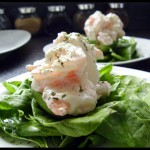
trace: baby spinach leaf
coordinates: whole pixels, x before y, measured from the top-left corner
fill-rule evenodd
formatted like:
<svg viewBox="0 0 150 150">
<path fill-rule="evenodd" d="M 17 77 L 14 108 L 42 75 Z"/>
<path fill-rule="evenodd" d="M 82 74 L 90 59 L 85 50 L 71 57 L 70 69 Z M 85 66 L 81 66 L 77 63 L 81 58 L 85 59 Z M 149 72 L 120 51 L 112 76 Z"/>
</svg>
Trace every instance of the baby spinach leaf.
<svg viewBox="0 0 150 150">
<path fill-rule="evenodd" d="M 137 44 L 133 37 L 129 38 L 131 39 L 126 39 L 123 37 L 121 38 L 119 38 L 110 45 L 105 45 L 100 42 L 95 40 L 90 40 L 89 38 L 89 43 L 93 44 L 99 49 L 103 52 L 104 56 L 104 58 L 100 59 L 102 58 L 97 58 L 97 62 L 111 62 L 124 61 L 133 59 L 139 57 L 137 54 L 136 47 Z"/>
<path fill-rule="evenodd" d="M 31 89 L 31 81 L 28 79 L 20 83 L 5 83 L 4 85 L 8 91 L 8 95 L 1 96 L 0 101 L 0 128 L 8 135 L 12 137 L 32 142 L 36 144 L 40 147 L 84 147 L 103 146 L 106 141 L 127 147 L 149 147 L 150 145 L 150 99 L 150 83 L 146 83 L 146 81 L 142 79 L 133 76 L 121 75 L 116 75 L 111 73 L 112 68 L 112 64 L 107 65 L 109 66 L 104 66 L 99 72 L 101 81 L 108 81 L 111 85 L 111 92 L 109 96 L 103 99 L 99 99 L 96 108 L 91 112 L 83 115 L 75 116 L 57 117 L 48 112 L 50 111 L 44 109 L 46 103 L 42 105 L 43 101 L 41 94 Z M 49 139 L 47 142 L 47 138 Z"/>
<path fill-rule="evenodd" d="M 100 134 L 111 141 L 118 142 L 126 144 L 130 147 L 146 147 L 150 146 L 150 114 L 149 116 L 150 111 L 149 107 L 145 102 L 140 100 L 135 100 L 127 99 L 123 101 L 114 101 L 106 104 L 101 107 L 105 107 L 104 108 L 108 107 L 114 111 L 116 113 L 111 114 L 107 117 L 105 119 L 96 130 L 95 132 L 99 133 Z"/>
<path fill-rule="evenodd" d="M 113 65 L 111 64 L 107 64 L 109 65 L 106 65 L 102 67 L 101 68 L 99 71 L 100 78 L 102 78 L 103 75 L 110 74 L 111 70 L 112 72 Z"/>
<path fill-rule="evenodd" d="M 1 96 L 0 99 L 0 128 L 8 135 L 12 137 L 16 138 L 33 142 L 37 144 L 38 146 L 43 147 L 47 147 L 47 145 L 46 140 L 42 137 L 25 137 L 25 139 L 22 135 L 22 138 L 17 132 L 22 123 L 28 122 L 29 120 L 24 116 L 27 115 L 28 115 L 32 113 L 31 104 L 32 98 L 30 89 L 31 81 L 29 81 L 28 79 L 22 82 L 17 81 L 13 82 L 4 82 L 4 84 L 3 84 L 5 87 L 11 94 Z"/>
<path fill-rule="evenodd" d="M 113 113 L 113 111 L 109 111 L 108 109 L 102 109 L 102 110 L 98 108 L 94 110 L 94 111 L 83 116 L 74 117 L 74 116 L 67 118 L 63 119 L 65 118 L 59 119 L 61 118 L 55 119 L 57 118 L 53 119 L 53 118 L 50 114 L 49 117 L 46 115 L 42 115 L 44 114 L 42 108 L 41 110 L 36 108 L 34 108 L 34 118 L 41 124 L 46 127 L 55 128 L 60 134 L 69 136 L 74 137 L 78 137 L 87 135 L 92 133 L 99 125 L 107 115 L 108 117 L 109 113 Z M 35 107 L 37 106 L 35 105 L 34 105 Z"/>
<path fill-rule="evenodd" d="M 11 82 L 4 82 L 2 83 L 5 88 L 11 93 L 14 93 L 18 88 L 19 85 L 20 87 L 21 81 L 13 81 Z"/>
</svg>

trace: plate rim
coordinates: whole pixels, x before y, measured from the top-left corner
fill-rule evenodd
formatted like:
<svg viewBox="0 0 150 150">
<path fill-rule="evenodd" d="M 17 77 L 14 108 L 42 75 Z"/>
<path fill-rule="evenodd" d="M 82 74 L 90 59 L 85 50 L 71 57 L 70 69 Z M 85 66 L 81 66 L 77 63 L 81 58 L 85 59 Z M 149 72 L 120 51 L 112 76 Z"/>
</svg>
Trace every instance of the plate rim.
<svg viewBox="0 0 150 150">
<path fill-rule="evenodd" d="M 8 30 L 1 30 L 0 32 L 21 32 L 25 34 L 26 34 L 27 37 L 26 40 L 23 40 L 25 41 L 18 46 L 15 46 L 15 48 L 10 48 L 6 50 L 1 52 L 0 50 L 0 55 L 11 52 L 21 47 L 27 43 L 28 41 L 29 43 L 29 39 L 30 40 L 32 36 L 30 32 L 25 30 L 19 29 L 10 29 Z M 18 37 L 18 39 L 19 39 L 19 38 Z"/>
</svg>

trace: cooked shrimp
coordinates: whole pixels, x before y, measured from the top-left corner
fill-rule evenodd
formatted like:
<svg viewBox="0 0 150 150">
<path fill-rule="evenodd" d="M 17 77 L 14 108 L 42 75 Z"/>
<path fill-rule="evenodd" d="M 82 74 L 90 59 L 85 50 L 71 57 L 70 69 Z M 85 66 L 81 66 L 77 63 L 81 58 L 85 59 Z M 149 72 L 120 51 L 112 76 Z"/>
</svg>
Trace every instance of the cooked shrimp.
<svg viewBox="0 0 150 150">
<path fill-rule="evenodd" d="M 54 99 L 52 101 L 48 106 L 54 114 L 59 116 L 63 116 L 67 114 L 68 114 L 68 112 L 70 105 L 68 102 L 61 100 L 60 100 L 56 99 L 58 100 Z"/>
<path fill-rule="evenodd" d="M 72 71 L 68 72 L 68 74 L 62 79 L 64 80 L 59 80 L 61 79 L 57 80 L 57 79 L 51 83 L 50 82 L 50 86 L 60 88 L 64 88 L 62 87 L 69 86 L 71 84 L 80 84 L 81 83 L 80 80 L 75 71 Z"/>
<path fill-rule="evenodd" d="M 41 60 L 37 61 L 32 65 L 28 65 L 26 68 L 31 72 L 33 78 L 31 86 L 33 89 L 42 93 L 42 97 L 51 111 L 56 115 L 63 116 L 68 114 L 73 115 L 77 115 L 86 113 L 92 111 L 96 106 L 97 101 L 99 97 L 103 95 L 102 93 L 105 93 L 109 92 L 106 87 L 103 92 L 100 94 L 99 90 L 101 90 L 98 85 L 99 85 L 99 75 L 96 64 L 96 57 L 103 57 L 103 53 L 95 47 L 87 42 L 85 38 L 81 35 L 77 33 L 72 33 L 68 34 L 65 32 L 60 32 L 58 36 L 53 42 L 52 46 L 45 51 L 45 58 Z"/>
<path fill-rule="evenodd" d="M 91 15 L 89 17 L 86 21 L 84 25 L 84 29 L 85 33 L 90 39 L 97 40 L 101 42 L 106 45 L 111 45 L 116 39 L 125 35 L 125 32 L 123 30 L 123 23 L 119 17 L 116 14 L 110 13 L 106 15 L 102 14 L 100 11 L 96 11 Z"/>
<path fill-rule="evenodd" d="M 44 67 L 42 65 L 44 64 L 44 65 L 45 65 L 47 64 L 45 64 L 44 63 L 44 60 L 46 59 L 44 59 L 39 60 L 35 61 L 33 65 L 28 64 L 30 65 L 26 65 L 26 69 L 29 71 L 31 71 L 35 69 L 40 66 L 42 67 Z"/>
</svg>

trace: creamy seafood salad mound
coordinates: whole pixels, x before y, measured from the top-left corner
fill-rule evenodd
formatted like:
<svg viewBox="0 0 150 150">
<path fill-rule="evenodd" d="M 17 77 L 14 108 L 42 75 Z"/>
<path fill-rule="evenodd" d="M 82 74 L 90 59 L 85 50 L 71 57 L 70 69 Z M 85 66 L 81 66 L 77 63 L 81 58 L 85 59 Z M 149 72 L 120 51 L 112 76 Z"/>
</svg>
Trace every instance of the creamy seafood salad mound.
<svg viewBox="0 0 150 150">
<path fill-rule="evenodd" d="M 42 97 L 53 114 L 60 116 L 63 116 L 68 114 L 73 115 L 77 115 L 86 113 L 91 111 L 95 109 L 97 102 L 100 97 L 105 95 L 109 95 L 110 91 L 110 84 L 106 81 L 99 81 L 99 75 L 96 64 L 96 57 L 103 57 L 103 53 L 93 45 L 88 43 L 85 37 L 78 33 L 74 33 L 67 34 L 66 32 L 62 32 L 58 33 L 58 37 L 53 41 L 53 43 L 45 53 L 45 58 L 36 61 L 31 65 L 27 65 L 26 69 L 31 72 L 32 76 L 32 84 L 31 86 L 34 90 L 42 93 Z"/>
<path fill-rule="evenodd" d="M 84 28 L 84 29 L 86 36 L 93 40 L 97 40 L 101 42 L 105 45 L 111 45 L 116 39 L 121 37 L 125 35 L 125 33 L 123 29 L 123 23 L 119 17 L 116 14 L 110 13 L 106 15 L 102 14 L 102 12 L 100 11 L 96 11 L 91 15 L 89 16 L 85 23 Z"/>
</svg>

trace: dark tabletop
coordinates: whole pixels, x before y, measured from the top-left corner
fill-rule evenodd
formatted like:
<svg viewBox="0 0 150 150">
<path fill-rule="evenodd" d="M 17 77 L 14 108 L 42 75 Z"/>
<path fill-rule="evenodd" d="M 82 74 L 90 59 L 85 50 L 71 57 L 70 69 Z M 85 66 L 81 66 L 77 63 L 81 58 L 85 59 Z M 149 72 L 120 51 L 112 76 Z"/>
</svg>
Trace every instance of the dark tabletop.
<svg viewBox="0 0 150 150">
<path fill-rule="evenodd" d="M 0 56 L 0 82 L 4 81 L 8 79 L 23 73 L 27 72 L 26 68 L 24 67 L 28 64 L 33 64 L 33 62 L 44 57 L 43 47 L 48 44 L 51 43 L 52 43 L 53 38 L 51 37 L 42 36 L 38 37 L 32 37 L 30 41 L 26 44 L 23 46 L 19 48 L 14 51 L 1 55 Z M 136 63 L 134 63 L 130 65 L 122 65 L 120 66 L 131 68 L 138 69 L 150 72 L 150 59 L 149 59 Z M 126 35 L 131 36 L 146 38 L 150 39 L 150 31 L 145 32 L 141 31 L 135 32 L 126 33 Z"/>
</svg>

